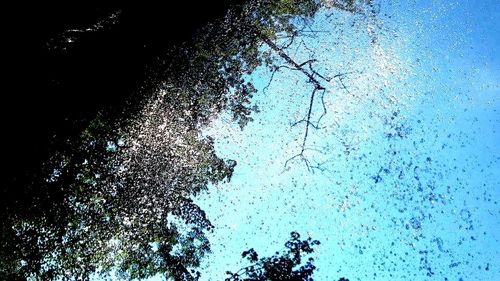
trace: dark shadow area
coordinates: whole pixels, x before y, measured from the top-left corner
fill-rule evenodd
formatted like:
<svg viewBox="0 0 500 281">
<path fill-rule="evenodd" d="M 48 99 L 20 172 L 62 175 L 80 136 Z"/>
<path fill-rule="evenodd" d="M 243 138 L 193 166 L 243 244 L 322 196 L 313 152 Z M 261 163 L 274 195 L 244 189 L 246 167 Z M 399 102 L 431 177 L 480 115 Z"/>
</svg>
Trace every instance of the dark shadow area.
<svg viewBox="0 0 500 281">
<path fill-rule="evenodd" d="M 72 138 L 94 118 L 97 112 L 105 112 L 111 116 L 123 110 L 123 103 L 139 92 L 147 76 L 147 68 L 157 59 L 163 57 L 171 46 L 190 40 L 197 29 L 214 19 L 221 17 L 230 5 L 240 1 L 175 1 L 163 6 L 138 7 L 134 6 L 93 8 L 83 5 L 48 6 L 44 5 L 16 7 L 4 10 L 7 32 L 2 40 L 7 47 L 2 64 L 7 73 L 2 98 L 2 171 L 4 178 L 1 197 L 9 202 L 13 192 L 19 193 L 18 187 L 30 181 L 50 152 L 50 147 L 63 146 L 65 141 Z M 113 14 L 118 14 L 116 23 L 109 22 Z"/>
</svg>

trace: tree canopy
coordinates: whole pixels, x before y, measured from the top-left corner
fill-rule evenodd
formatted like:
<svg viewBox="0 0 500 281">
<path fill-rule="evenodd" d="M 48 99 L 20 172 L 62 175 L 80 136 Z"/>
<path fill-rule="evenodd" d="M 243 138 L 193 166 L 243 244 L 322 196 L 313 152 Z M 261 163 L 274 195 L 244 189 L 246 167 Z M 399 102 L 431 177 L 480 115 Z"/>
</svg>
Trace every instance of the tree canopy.
<svg viewBox="0 0 500 281">
<path fill-rule="evenodd" d="M 312 275 L 316 267 L 313 265 L 314 259 L 309 257 L 305 264 L 301 266 L 303 254 L 309 254 L 314 251 L 313 247 L 321 242 L 309 238 L 305 240 L 300 240 L 300 234 L 292 231 L 290 240 L 285 243 L 286 252 L 283 253 L 277 252 L 274 256 L 270 257 L 259 258 L 258 253 L 252 248 L 242 253 L 242 257 L 247 259 L 251 264 L 241 269 L 234 273 L 229 271 L 225 273 L 231 276 L 225 280 L 228 281 L 252 280 L 256 281 L 263 280 L 277 281 L 312 280 Z"/>
<path fill-rule="evenodd" d="M 251 113 L 257 109 L 249 103 L 256 90 L 244 77 L 263 65 L 275 71 L 281 69 L 276 61 L 283 61 L 296 70 L 302 71 L 313 87 L 313 95 L 322 89 L 321 80 L 329 80 L 314 69 L 312 61 L 296 63 L 286 52 L 288 42 L 301 32 L 309 19 L 322 7 L 331 6 L 354 11 L 355 1 L 282 0 L 251 0 L 244 3 L 225 1 L 213 8 L 215 12 L 202 16 L 186 6 L 171 9 L 168 16 L 156 7 L 136 10 L 132 7 L 76 10 L 71 8 L 60 14 L 47 9 L 27 12 L 30 24 L 41 22 L 20 44 L 25 44 L 13 62 L 16 83 L 33 78 L 26 90 L 19 86 L 18 91 L 30 93 L 28 100 L 21 96 L 13 101 L 13 105 L 24 109 L 18 121 L 5 126 L 13 137 L 8 144 L 6 179 L 2 187 L 0 257 L 0 279 L 87 279 L 93 275 L 105 276 L 114 270 L 124 278 L 146 278 L 159 273 L 176 280 L 196 280 L 200 274 L 197 270 L 201 260 L 210 250 L 210 244 L 205 235 L 212 227 L 205 212 L 191 198 L 208 187 L 230 179 L 237 162 L 219 158 L 215 152 L 213 139 L 202 134 L 202 129 L 221 113 L 227 112 L 242 129 L 252 119 Z M 309 280 L 314 268 L 310 261 L 297 271 L 291 269 L 300 261 L 301 253 L 311 253 L 316 240 L 299 240 L 299 235 L 293 232 L 285 255 L 257 260 L 257 254 L 251 251 L 244 255 L 260 266 L 244 272 L 255 280 Z M 185 11 L 189 17 L 181 20 L 170 18 L 178 11 Z M 291 279 L 274 278 L 283 268 Z M 23 26 L 15 36 L 22 37 L 27 29 Z M 305 142 L 311 120 L 306 120 Z"/>
</svg>

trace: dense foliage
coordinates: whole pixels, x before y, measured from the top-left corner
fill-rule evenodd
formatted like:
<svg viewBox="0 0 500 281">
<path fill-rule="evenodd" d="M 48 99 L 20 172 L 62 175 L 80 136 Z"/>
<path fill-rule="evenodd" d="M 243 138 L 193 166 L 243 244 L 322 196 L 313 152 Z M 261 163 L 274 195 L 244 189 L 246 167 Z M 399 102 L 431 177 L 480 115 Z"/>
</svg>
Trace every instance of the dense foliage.
<svg viewBox="0 0 500 281">
<path fill-rule="evenodd" d="M 282 281 L 313 281 L 312 276 L 316 268 L 314 265 L 314 259 L 309 257 L 303 265 L 303 257 L 314 252 L 314 246 L 321 244 L 318 240 L 314 240 L 310 237 L 304 240 L 300 240 L 300 235 L 296 232 L 291 232 L 291 238 L 285 244 L 285 250 L 282 252 L 276 252 L 274 256 L 260 258 L 257 252 L 252 248 L 242 253 L 242 257 L 247 259 L 250 265 L 246 266 L 235 272 L 227 271 L 226 274 L 230 276 L 224 280 L 229 281 Z M 348 281 L 348 279 L 340 278 L 339 281 Z"/>
<path fill-rule="evenodd" d="M 231 276 L 225 279 L 227 281 L 254 280 L 254 281 L 267 280 L 274 281 L 313 280 L 311 276 L 316 268 L 313 264 L 314 258 L 309 258 L 305 264 L 301 266 L 303 254 L 309 254 L 313 252 L 313 247 L 321 242 L 309 238 L 305 240 L 300 240 L 300 235 L 296 232 L 292 232 L 290 240 L 285 243 L 286 251 L 281 254 L 278 251 L 274 256 L 270 257 L 259 258 L 258 253 L 252 248 L 242 253 L 242 257 L 247 259 L 252 264 L 241 269 L 234 273 L 229 271 L 225 273 Z"/>
<path fill-rule="evenodd" d="M 200 30 L 194 38 L 170 48 L 149 63 L 143 82 L 135 89 L 136 93 L 112 111 L 101 110 L 86 122 L 80 123 L 76 134 L 60 137 L 55 135 L 50 147 L 50 156 L 42 162 L 42 167 L 17 191 L 8 186 L 1 188 L 12 200 L 3 205 L 1 210 L 0 279 L 14 279 L 34 277 L 41 279 L 86 279 L 95 274 L 102 276 L 114 271 L 124 278 L 145 278 L 160 273 L 177 280 L 196 280 L 201 273 L 195 271 L 201 260 L 211 249 L 205 234 L 212 226 L 205 213 L 190 198 L 210 185 L 230 180 L 236 161 L 219 159 L 214 150 L 213 138 L 202 136 L 201 131 L 218 114 L 229 112 L 242 129 L 251 119 L 251 112 L 257 109 L 249 104 L 256 88 L 244 78 L 262 64 L 274 69 L 274 63 L 282 54 L 275 50 L 283 48 L 277 43 L 273 43 L 273 48 L 262 48 L 267 43 L 276 41 L 278 33 L 293 36 L 300 32 L 299 19 L 308 20 L 323 4 L 313 0 L 252 0 L 243 5 L 234 5 L 223 18 L 213 21 Z M 309 280 L 314 268 L 310 260 L 296 272 L 292 267 L 300 262 L 300 253 L 311 253 L 316 241 L 308 240 L 300 241 L 298 234 L 294 233 L 287 244 L 288 254 L 259 260 L 254 252 L 247 252 L 251 262 L 258 262 L 260 268 L 246 269 L 245 274 L 271 280 Z M 53 52 L 67 52 L 68 42 L 77 42 L 88 32 L 94 32 L 92 28 L 79 32 L 71 30 L 56 34 L 49 42 Z M 113 29 L 119 13 L 112 13 L 112 25 L 107 20 L 92 26 L 96 30 L 102 26 Z"/>
</svg>

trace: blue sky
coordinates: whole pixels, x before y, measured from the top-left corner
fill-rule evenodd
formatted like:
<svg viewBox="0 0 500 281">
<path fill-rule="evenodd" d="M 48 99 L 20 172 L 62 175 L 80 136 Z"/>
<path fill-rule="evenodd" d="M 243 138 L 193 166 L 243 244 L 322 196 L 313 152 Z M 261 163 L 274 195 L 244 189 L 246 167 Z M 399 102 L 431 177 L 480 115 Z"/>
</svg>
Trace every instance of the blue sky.
<svg viewBox="0 0 500 281">
<path fill-rule="evenodd" d="M 382 3 L 376 22 L 338 12 L 329 17 L 319 14 L 315 19 L 314 28 L 330 31 L 313 38 L 304 38 L 304 43 L 316 53 L 318 69 L 328 76 L 352 71 L 343 81 L 346 91 L 337 79 L 328 84 L 325 99 L 327 114 L 322 120 L 323 129 L 313 131 L 307 141 L 306 157 L 320 168 L 309 171 L 302 161 L 293 161 L 285 168 L 285 161 L 299 152 L 305 127 L 289 125 L 305 116 L 311 88 L 300 74 L 283 71 L 277 75 L 266 92 L 261 91 L 271 76 L 266 70 L 260 70 L 251 77 L 260 90 L 254 101 L 262 111 L 254 115 L 255 120 L 243 130 L 221 118 L 206 133 L 216 135 L 218 155 L 238 161 L 232 182 L 214 187 L 196 199 L 216 228 L 210 235 L 213 252 L 203 265 L 203 280 L 223 280 L 225 270 L 237 270 L 245 263 L 240 260 L 241 252 L 253 246 L 262 257 L 282 248 L 292 230 L 322 241 L 314 255 L 318 268 L 314 280 L 332 280 L 344 276 L 354 280 L 499 280 L 499 240 L 500 150 L 499 114 L 500 74 L 500 1 L 407 1 L 396 4 Z M 307 59 L 308 51 L 298 44 L 293 55 L 298 61 Z M 318 99 L 312 116 L 318 118 L 322 110 Z M 370 43 L 375 35 L 377 44 Z"/>
</svg>

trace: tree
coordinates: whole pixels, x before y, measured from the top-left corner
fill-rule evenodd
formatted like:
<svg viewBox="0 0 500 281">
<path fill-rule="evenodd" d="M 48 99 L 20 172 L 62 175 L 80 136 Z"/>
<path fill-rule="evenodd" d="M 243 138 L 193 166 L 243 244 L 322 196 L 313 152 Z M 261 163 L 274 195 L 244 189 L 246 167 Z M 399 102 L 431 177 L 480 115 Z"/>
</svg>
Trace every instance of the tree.
<svg viewBox="0 0 500 281">
<path fill-rule="evenodd" d="M 244 280 L 249 281 L 313 281 L 312 276 L 316 268 L 314 265 L 314 259 L 310 257 L 302 266 L 303 256 L 314 252 L 314 246 L 321 244 L 318 240 L 313 240 L 310 237 L 304 240 L 300 240 L 300 235 L 296 232 L 291 232 L 291 238 L 285 244 L 285 251 L 282 253 L 278 252 L 274 255 L 270 257 L 259 258 L 258 253 L 252 248 L 242 253 L 242 257 L 247 259 L 251 264 L 240 269 L 236 272 L 227 271 L 226 274 L 230 276 L 224 280 L 229 281 L 240 281 Z M 338 281 L 348 281 L 348 279 L 342 278 Z"/>
<path fill-rule="evenodd" d="M 125 90 L 128 94 L 118 102 L 112 98 L 101 108 L 85 108 L 81 113 L 63 112 L 61 124 L 58 116 L 44 121 L 57 123 L 44 133 L 47 152 L 37 154 L 27 173 L 15 171 L 16 177 L 1 188 L 6 202 L 1 206 L 0 279 L 19 279 L 33 277 L 44 279 L 85 279 L 94 274 L 105 275 L 114 270 L 127 278 L 143 278 L 161 273 L 176 280 L 195 280 L 200 275 L 195 271 L 201 260 L 211 249 L 204 233 L 213 227 L 204 212 L 190 199 L 208 186 L 230 180 L 236 161 L 219 159 L 214 149 L 213 139 L 202 135 L 201 131 L 215 116 L 228 111 L 242 129 L 252 119 L 250 101 L 256 89 L 244 78 L 262 64 L 276 71 L 283 68 L 275 63 L 280 60 L 296 70 L 300 70 L 314 87 L 312 99 L 317 91 L 322 91 L 321 80 L 329 80 L 313 69 L 313 61 L 297 63 L 286 53 L 286 41 L 278 40 L 278 34 L 293 40 L 303 29 L 297 22 L 306 23 L 325 3 L 312 0 L 252 0 L 243 5 L 234 5 L 225 16 L 206 25 L 192 39 L 174 40 L 168 44 L 139 39 L 140 44 L 159 43 L 148 50 L 156 55 L 132 64 L 144 73 L 133 83 L 113 89 L 112 85 L 122 80 L 119 75 L 111 75 L 111 85 L 107 80 L 106 69 L 98 70 L 93 86 L 84 86 L 81 94 L 103 86 L 96 92 Z M 85 60 L 95 61 L 84 52 L 89 47 L 87 38 L 95 36 L 103 40 L 112 34 L 104 53 L 96 57 L 101 60 L 125 42 L 119 29 L 131 24 L 130 9 L 107 9 L 97 14 L 106 14 L 105 20 L 88 20 L 94 24 L 49 31 L 47 57 L 42 60 L 49 62 L 55 57 L 61 66 L 86 65 L 86 71 L 94 69 Z M 58 74 L 49 78 L 47 91 L 55 91 L 57 99 L 90 78 L 83 72 L 74 76 L 51 69 Z M 312 122 L 307 117 L 304 143 Z M 49 111 L 55 107 L 50 98 L 44 109 Z M 121 15 L 127 20 L 120 24 Z M 157 50 L 168 47 L 162 54 Z"/>
<path fill-rule="evenodd" d="M 145 106 L 142 98 L 155 90 L 155 85 L 146 81 L 140 93 L 128 98 L 128 92 L 139 91 L 134 84 L 139 79 L 126 71 L 113 68 L 119 57 L 113 54 L 118 46 L 136 54 L 126 61 L 132 65 L 132 73 L 144 71 L 142 63 L 149 64 L 154 60 L 142 56 L 156 56 L 154 49 L 180 42 L 180 37 L 189 38 L 191 25 L 180 32 L 167 37 L 146 30 L 156 36 L 152 42 L 127 25 L 152 21 L 141 14 L 152 10 L 148 9 L 136 11 L 126 7 L 122 10 L 106 9 L 97 13 L 107 15 L 106 20 L 92 24 L 95 13 L 84 14 L 82 22 L 69 24 L 63 28 L 48 27 L 48 36 L 30 43 L 43 46 L 45 54 L 36 62 L 49 62 L 49 79 L 36 78 L 39 93 L 52 94 L 61 99 L 69 92 L 78 101 L 90 100 L 110 90 L 116 99 L 122 92 L 130 105 L 108 99 L 113 106 L 107 104 L 97 111 L 90 102 L 77 107 L 77 113 L 62 111 L 61 118 L 68 121 L 60 127 L 59 116 L 52 117 L 54 109 L 66 103 L 49 97 L 33 115 L 34 123 L 45 129 L 41 134 L 51 136 L 46 148 L 49 152 L 32 153 L 34 146 L 26 143 L 26 139 L 44 147 L 45 137 L 38 137 L 31 131 L 24 132 L 24 121 L 16 123 L 22 133 L 18 150 L 14 144 L 8 147 L 13 151 L 12 160 L 19 158 L 34 168 L 22 169 L 13 160 L 8 167 L 17 167 L 2 186 L 0 257 L 0 279 L 35 277 L 46 279 L 61 278 L 84 279 L 94 272 L 105 272 L 116 266 L 126 275 L 140 277 L 164 271 L 175 276 L 188 276 L 186 267 L 197 264 L 199 256 L 207 251 L 207 242 L 200 233 L 204 229 L 210 227 L 203 212 L 188 197 L 207 185 L 209 181 L 223 178 L 229 174 L 231 162 L 227 165 L 216 157 L 210 140 L 199 140 L 196 131 L 183 135 L 182 145 L 189 141 L 191 151 L 180 149 L 162 157 L 165 163 L 175 163 L 174 158 L 185 159 L 175 170 L 177 178 L 164 178 L 163 188 L 171 180 L 180 192 L 164 198 L 161 204 L 150 198 L 160 212 L 153 214 L 158 221 L 153 221 L 151 212 L 146 215 L 142 214 L 151 203 L 138 200 L 140 195 L 151 194 L 156 190 L 141 189 L 139 183 L 146 183 L 130 173 L 124 174 L 125 170 L 131 171 L 139 166 L 124 164 L 129 158 L 140 159 L 146 151 L 139 150 L 132 154 L 125 147 L 133 137 L 129 130 L 139 129 L 140 125 L 133 121 Z M 185 221 L 187 230 L 181 229 L 166 219 L 167 214 L 172 214 Z M 142 43 L 154 43 L 154 48 L 137 54 L 136 46 Z M 195 127 L 192 122 L 180 128 L 169 124 L 169 131 L 180 135 L 186 127 Z M 105 61 L 102 69 L 95 69 L 91 63 Z M 132 44 L 125 44 L 122 29 L 127 38 L 133 36 Z M 116 16 L 121 16 L 119 25 L 112 22 Z M 155 186 L 164 193 L 158 193 L 157 200 L 167 191 Z M 137 223 L 138 215 L 143 219 L 139 228 Z M 159 183 L 150 178 L 149 186 Z M 156 248 L 154 257 L 147 257 Z M 166 42 L 155 38 L 169 38 Z M 199 151 L 200 155 L 193 155 L 192 151 Z M 48 118 L 40 112 L 49 112 Z M 56 82 L 44 89 L 45 84 Z M 194 252 L 193 243 L 198 243 Z M 86 75 L 92 72 L 96 77 Z M 172 249 L 175 244 L 180 249 Z M 127 110 L 127 115 L 120 113 Z"/>
</svg>

